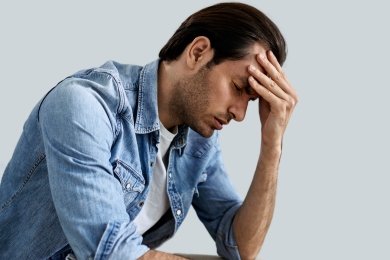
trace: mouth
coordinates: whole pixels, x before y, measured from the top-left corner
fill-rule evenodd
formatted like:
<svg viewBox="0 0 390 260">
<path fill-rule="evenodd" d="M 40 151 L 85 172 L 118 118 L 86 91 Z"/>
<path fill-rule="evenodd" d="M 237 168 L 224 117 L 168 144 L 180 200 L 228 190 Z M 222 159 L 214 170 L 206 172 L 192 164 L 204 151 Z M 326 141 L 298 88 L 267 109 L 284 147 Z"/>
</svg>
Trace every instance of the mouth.
<svg viewBox="0 0 390 260">
<path fill-rule="evenodd" d="M 214 123 L 214 127 L 216 130 L 220 130 L 224 127 L 222 126 L 227 124 L 227 122 L 215 117 L 214 120 L 215 121 Z"/>
</svg>

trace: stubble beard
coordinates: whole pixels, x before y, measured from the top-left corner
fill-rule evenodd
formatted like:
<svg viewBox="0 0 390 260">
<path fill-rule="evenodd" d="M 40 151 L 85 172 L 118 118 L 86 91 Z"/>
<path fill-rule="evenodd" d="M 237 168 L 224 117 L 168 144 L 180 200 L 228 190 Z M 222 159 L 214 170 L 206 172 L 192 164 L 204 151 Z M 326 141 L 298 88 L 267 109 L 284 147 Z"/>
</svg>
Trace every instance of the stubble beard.
<svg viewBox="0 0 390 260">
<path fill-rule="evenodd" d="M 202 67 L 196 74 L 188 78 L 180 79 L 175 85 L 175 89 L 169 103 L 170 110 L 170 114 L 177 117 L 179 122 L 181 122 L 189 127 L 196 132 L 205 137 L 209 137 L 213 134 L 213 130 L 205 121 L 206 112 L 210 102 L 209 101 L 210 87 L 207 83 L 207 77 L 210 70 L 206 67 Z"/>
</svg>

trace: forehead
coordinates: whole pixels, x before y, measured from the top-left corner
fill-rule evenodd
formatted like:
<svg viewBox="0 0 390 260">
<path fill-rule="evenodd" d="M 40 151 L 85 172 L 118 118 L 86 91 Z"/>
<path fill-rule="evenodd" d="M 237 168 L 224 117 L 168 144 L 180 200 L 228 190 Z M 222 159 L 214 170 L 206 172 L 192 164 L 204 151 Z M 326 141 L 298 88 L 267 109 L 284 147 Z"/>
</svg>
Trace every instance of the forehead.
<svg viewBox="0 0 390 260">
<path fill-rule="evenodd" d="M 221 69 L 225 70 L 225 72 L 230 74 L 230 75 L 234 76 L 249 77 L 248 68 L 249 65 L 253 65 L 257 68 L 264 72 L 264 68 L 260 67 L 256 59 L 256 55 L 261 54 L 266 55 L 266 53 L 267 49 L 262 45 L 258 43 L 254 43 L 254 44 L 250 46 L 247 50 L 248 54 L 241 59 L 232 61 L 233 60 L 227 60 L 219 64 L 221 68 Z"/>
</svg>

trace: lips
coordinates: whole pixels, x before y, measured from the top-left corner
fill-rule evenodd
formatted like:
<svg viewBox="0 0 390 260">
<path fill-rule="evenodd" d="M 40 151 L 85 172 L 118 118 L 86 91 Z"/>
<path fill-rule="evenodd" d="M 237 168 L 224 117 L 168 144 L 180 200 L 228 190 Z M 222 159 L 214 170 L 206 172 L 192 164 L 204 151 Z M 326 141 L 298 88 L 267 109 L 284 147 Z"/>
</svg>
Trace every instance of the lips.
<svg viewBox="0 0 390 260">
<path fill-rule="evenodd" d="M 223 128 L 223 125 L 228 124 L 226 122 L 218 118 L 215 118 L 215 129 L 220 130 Z"/>
</svg>

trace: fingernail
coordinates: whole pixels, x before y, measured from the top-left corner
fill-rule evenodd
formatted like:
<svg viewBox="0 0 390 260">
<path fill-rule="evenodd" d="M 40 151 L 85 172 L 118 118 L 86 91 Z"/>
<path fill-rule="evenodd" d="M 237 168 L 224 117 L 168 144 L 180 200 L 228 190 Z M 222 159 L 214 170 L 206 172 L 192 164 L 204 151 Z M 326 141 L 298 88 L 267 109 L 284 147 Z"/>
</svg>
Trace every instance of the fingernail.
<svg viewBox="0 0 390 260">
<path fill-rule="evenodd" d="M 266 57 L 262 54 L 259 54 L 259 58 L 262 60 L 266 59 L 264 58 Z"/>
<path fill-rule="evenodd" d="M 255 67 L 252 65 L 250 65 L 249 68 L 250 71 L 254 72 L 255 71 Z"/>
</svg>

